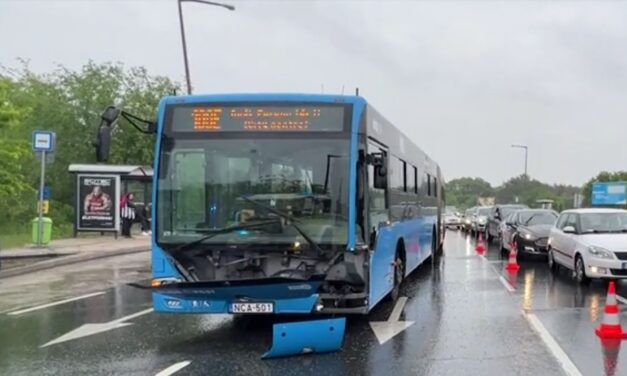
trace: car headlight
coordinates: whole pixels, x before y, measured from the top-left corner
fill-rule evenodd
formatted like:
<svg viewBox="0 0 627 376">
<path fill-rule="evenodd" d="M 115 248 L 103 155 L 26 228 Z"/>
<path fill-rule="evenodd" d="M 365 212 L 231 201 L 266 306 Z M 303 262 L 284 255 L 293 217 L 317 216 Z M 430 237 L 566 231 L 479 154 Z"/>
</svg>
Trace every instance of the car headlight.
<svg viewBox="0 0 627 376">
<path fill-rule="evenodd" d="M 486 222 L 486 220 L 482 218 L 480 219 L 478 219 L 478 223 L 481 224 L 485 224 Z"/>
<path fill-rule="evenodd" d="M 613 253 L 603 248 L 594 246 L 590 246 L 589 248 L 588 246 L 588 252 L 596 257 L 607 259 L 612 259 L 613 257 Z"/>
<path fill-rule="evenodd" d="M 527 240 L 535 240 L 537 237 L 533 234 L 527 231 L 523 231 L 525 230 L 521 231 L 520 230 L 519 234 L 521 237 Z"/>
<path fill-rule="evenodd" d="M 471 223 L 470 219 L 466 219 L 465 222 L 467 224 L 471 224 Z"/>
</svg>

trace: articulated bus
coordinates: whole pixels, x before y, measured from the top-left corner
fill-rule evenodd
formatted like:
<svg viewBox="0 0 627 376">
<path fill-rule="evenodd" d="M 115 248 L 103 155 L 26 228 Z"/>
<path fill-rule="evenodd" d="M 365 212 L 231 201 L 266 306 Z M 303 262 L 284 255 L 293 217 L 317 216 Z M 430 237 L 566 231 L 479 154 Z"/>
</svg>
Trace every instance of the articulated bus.
<svg viewBox="0 0 627 376">
<path fill-rule="evenodd" d="M 165 97 L 159 105 L 153 191 L 152 287 L 154 307 L 157 312 L 179 313 L 366 314 L 385 298 L 395 299 L 404 278 L 441 248 L 444 236 L 442 219 L 444 199 L 443 180 L 439 166 L 418 147 L 359 96 L 276 94 L 247 94 L 243 95 L 201 95 Z"/>
</svg>

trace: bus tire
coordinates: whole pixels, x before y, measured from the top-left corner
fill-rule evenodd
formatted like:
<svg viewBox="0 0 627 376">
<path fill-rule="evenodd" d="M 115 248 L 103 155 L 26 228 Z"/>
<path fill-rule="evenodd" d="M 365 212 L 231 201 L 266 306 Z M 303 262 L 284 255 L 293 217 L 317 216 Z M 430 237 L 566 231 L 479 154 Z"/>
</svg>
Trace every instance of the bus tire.
<svg viewBox="0 0 627 376">
<path fill-rule="evenodd" d="M 394 285 L 392 290 L 389 294 L 389 301 L 396 302 L 400 295 L 401 286 L 404 279 L 405 273 L 405 267 L 406 263 L 404 243 L 401 239 L 397 244 L 395 256 L 394 261 Z"/>
</svg>

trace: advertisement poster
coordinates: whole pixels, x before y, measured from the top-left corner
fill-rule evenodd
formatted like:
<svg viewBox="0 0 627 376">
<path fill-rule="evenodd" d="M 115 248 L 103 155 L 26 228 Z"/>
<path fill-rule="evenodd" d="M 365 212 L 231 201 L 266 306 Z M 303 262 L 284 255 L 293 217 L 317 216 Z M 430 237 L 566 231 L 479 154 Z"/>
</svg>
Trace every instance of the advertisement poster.
<svg viewBox="0 0 627 376">
<path fill-rule="evenodd" d="M 117 231 L 119 221 L 118 217 L 119 187 L 119 177 L 115 176 L 85 175 L 78 175 L 77 178 L 77 210 L 78 214 L 77 223 L 77 229 L 82 230 L 109 231 Z"/>
</svg>

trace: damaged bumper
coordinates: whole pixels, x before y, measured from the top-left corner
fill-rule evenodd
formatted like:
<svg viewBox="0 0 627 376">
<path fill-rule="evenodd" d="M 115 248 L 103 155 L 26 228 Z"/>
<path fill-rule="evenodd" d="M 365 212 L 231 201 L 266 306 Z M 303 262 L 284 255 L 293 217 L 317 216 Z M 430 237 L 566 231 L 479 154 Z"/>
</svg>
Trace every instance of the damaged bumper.
<svg viewBox="0 0 627 376">
<path fill-rule="evenodd" d="M 167 313 L 202 313 L 221 314 L 237 313 L 298 314 L 305 314 L 316 312 L 316 307 L 319 300 L 318 290 L 322 281 L 300 281 L 277 279 L 266 279 L 267 280 L 241 281 L 226 283 L 215 282 L 175 283 L 166 285 L 161 287 L 153 288 L 153 304 L 155 311 Z"/>
</svg>

